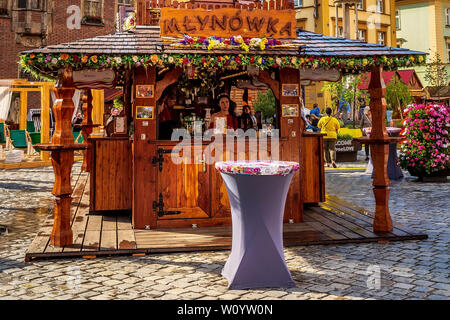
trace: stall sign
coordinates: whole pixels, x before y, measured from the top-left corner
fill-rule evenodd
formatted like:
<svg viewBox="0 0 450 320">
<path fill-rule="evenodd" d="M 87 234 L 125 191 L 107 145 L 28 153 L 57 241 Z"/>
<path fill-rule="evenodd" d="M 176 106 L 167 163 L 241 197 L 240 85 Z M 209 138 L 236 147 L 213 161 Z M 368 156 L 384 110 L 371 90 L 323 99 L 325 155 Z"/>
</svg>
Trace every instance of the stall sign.
<svg viewBox="0 0 450 320">
<path fill-rule="evenodd" d="M 160 22 L 161 36 L 179 37 L 185 35 L 210 37 L 208 36 L 227 37 L 240 35 L 244 37 L 257 37 L 292 38 L 296 37 L 295 29 L 296 27 L 295 10 L 278 10 L 274 11 L 266 10 L 243 10 L 236 8 L 224 8 L 211 10 L 196 8 L 198 9 L 184 9 L 162 8 Z"/>
<path fill-rule="evenodd" d="M 313 69 L 301 70 L 300 73 L 300 78 L 301 80 L 322 81 L 328 81 L 335 82 L 340 80 L 342 76 L 341 72 L 339 70 L 335 69 L 330 69 L 328 70 L 320 68 L 316 68 L 318 69 Z"/>
<path fill-rule="evenodd" d="M 79 71 L 73 71 L 73 78 L 74 86 L 79 89 L 98 89 L 113 88 L 115 87 L 116 73 L 112 70 L 83 70 Z"/>
</svg>

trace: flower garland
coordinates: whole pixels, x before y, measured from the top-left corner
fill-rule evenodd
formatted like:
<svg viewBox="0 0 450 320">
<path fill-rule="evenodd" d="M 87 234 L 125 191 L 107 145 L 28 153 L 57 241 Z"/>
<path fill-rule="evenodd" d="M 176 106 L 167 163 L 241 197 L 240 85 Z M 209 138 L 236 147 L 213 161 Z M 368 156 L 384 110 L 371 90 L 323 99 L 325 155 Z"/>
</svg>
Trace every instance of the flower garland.
<svg viewBox="0 0 450 320">
<path fill-rule="evenodd" d="M 263 51 L 271 47 L 281 46 L 283 45 L 281 41 L 276 39 L 267 39 L 266 37 L 260 38 L 251 38 L 239 36 L 233 36 L 229 38 L 225 38 L 212 36 L 207 38 L 208 37 L 193 37 L 185 35 L 184 39 L 177 43 L 185 46 L 189 46 L 193 48 L 200 48 L 207 49 L 210 51 L 216 49 L 230 49 L 239 48 L 245 52 L 249 52 L 250 48 L 254 49 L 258 49 Z"/>
<path fill-rule="evenodd" d="M 249 54 L 225 55 L 179 54 L 127 55 L 123 56 L 68 54 L 40 54 L 28 53 L 21 56 L 19 63 L 24 70 L 38 77 L 46 79 L 54 79 L 52 74 L 62 67 L 71 66 L 75 71 L 88 68 L 95 69 L 118 68 L 149 67 L 186 66 L 190 65 L 200 68 L 218 67 L 230 70 L 236 70 L 250 65 L 263 69 L 279 67 L 283 68 L 314 69 L 320 68 L 327 69 L 337 68 L 342 70 L 346 73 L 355 73 L 368 70 L 371 66 L 382 65 L 388 70 L 426 63 L 423 55 L 414 55 L 397 57 L 379 56 L 360 58 L 345 58 L 312 56 L 308 57 L 286 56 L 273 56 Z"/>
<path fill-rule="evenodd" d="M 403 123 L 405 128 L 402 132 L 406 137 L 401 146 L 400 163 L 401 167 L 405 169 L 412 169 L 414 172 L 431 174 L 438 171 L 450 169 L 450 140 L 449 136 L 450 124 L 450 109 L 443 105 L 411 105 L 405 110 L 406 118 Z"/>
</svg>

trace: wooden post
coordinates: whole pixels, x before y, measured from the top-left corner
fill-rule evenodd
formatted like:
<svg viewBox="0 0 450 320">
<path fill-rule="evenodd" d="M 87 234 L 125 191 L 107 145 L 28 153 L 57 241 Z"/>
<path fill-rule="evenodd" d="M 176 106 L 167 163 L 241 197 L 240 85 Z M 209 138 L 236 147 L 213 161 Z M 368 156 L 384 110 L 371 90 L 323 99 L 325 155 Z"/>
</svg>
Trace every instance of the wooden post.
<svg viewBox="0 0 450 320">
<path fill-rule="evenodd" d="M 27 110 L 28 92 L 24 90 L 22 91 L 20 91 L 20 104 L 19 123 L 19 129 L 22 130 L 26 130 L 27 126 Z"/>
<path fill-rule="evenodd" d="M 92 111 L 93 107 L 92 102 L 93 98 L 92 95 L 91 90 L 85 90 L 83 94 L 83 103 L 82 107 L 84 116 L 82 124 L 83 143 L 87 145 L 89 149 L 83 151 L 84 157 L 82 167 L 81 169 L 86 172 L 90 172 L 91 160 L 91 156 L 92 152 L 91 149 L 92 145 L 88 138 L 93 131 Z"/>
<path fill-rule="evenodd" d="M 92 104 L 93 104 L 92 119 L 95 124 L 99 124 L 103 126 L 104 103 L 104 91 L 102 90 L 92 89 L 92 95 L 93 99 Z M 92 131 L 98 132 L 100 130 L 97 128 Z"/>
<path fill-rule="evenodd" d="M 70 221 L 70 211 L 72 199 L 71 175 L 71 171 L 74 160 L 74 150 L 61 148 L 52 151 L 51 159 L 55 175 L 55 183 L 52 193 L 56 198 L 54 202 L 54 223 L 52 233 L 50 237 L 50 244 L 57 246 L 65 246 L 73 243 L 73 236 Z M 74 144 L 74 140 L 71 121 L 74 110 L 74 106 L 72 98 L 75 91 L 72 80 L 72 69 L 65 69 L 61 77 L 56 93 L 57 99 L 53 109 L 55 117 L 55 131 L 52 138 L 52 144 L 55 145 L 65 146 Z"/>
<path fill-rule="evenodd" d="M 382 75 L 382 66 L 377 66 L 372 68 L 371 73 L 371 78 L 368 90 L 370 95 L 370 107 L 372 115 L 372 128 L 369 141 L 371 149 L 371 155 L 374 168 L 373 188 L 376 204 L 376 208 L 373 226 L 374 231 L 392 231 L 393 225 L 389 210 L 389 196 L 390 190 L 389 186 L 390 182 L 387 173 L 387 166 L 389 150 L 389 137 L 387 133 L 385 124 L 386 110 L 386 105 L 385 96 L 386 90 Z"/>
<path fill-rule="evenodd" d="M 41 137 L 40 143 L 49 143 L 50 137 L 50 123 L 49 118 L 50 114 L 50 110 L 49 106 L 50 102 L 50 94 L 51 86 L 54 84 L 52 83 L 48 84 L 44 84 L 40 86 L 41 94 L 41 101 L 40 132 Z M 50 152 L 41 150 L 41 160 L 50 160 Z"/>
<path fill-rule="evenodd" d="M 300 163 L 301 169 L 296 172 L 292 180 L 289 192 L 287 198 L 284 218 L 284 222 L 288 222 L 291 220 L 295 223 L 303 222 L 303 195 L 301 185 L 303 171 L 302 156 L 302 136 L 304 129 L 304 121 L 301 116 L 301 107 L 298 96 L 283 96 L 282 91 L 283 84 L 297 84 L 300 90 L 300 74 L 298 69 L 284 68 L 280 70 L 279 96 L 280 112 L 276 114 L 280 116 L 280 138 L 287 139 L 287 141 L 280 142 L 281 160 L 288 161 L 294 161 Z M 296 116 L 282 116 L 282 110 L 283 104 L 293 104 L 298 106 L 298 112 Z"/>
<path fill-rule="evenodd" d="M 133 152 L 133 192 L 132 221 L 134 229 L 143 229 L 147 227 L 156 228 L 157 224 L 157 217 L 153 208 L 153 202 L 157 200 L 156 194 L 157 182 L 157 168 L 152 163 L 153 157 L 157 157 L 156 143 L 152 143 L 157 137 L 157 119 L 156 98 L 139 98 L 135 97 L 135 108 L 139 106 L 154 107 L 154 115 L 153 119 L 136 119 L 136 110 L 135 110 Z M 135 70 L 133 85 L 152 85 L 156 86 L 156 68 L 152 67 L 145 69 L 141 67 Z M 135 88 L 134 93 L 138 92 Z"/>
</svg>

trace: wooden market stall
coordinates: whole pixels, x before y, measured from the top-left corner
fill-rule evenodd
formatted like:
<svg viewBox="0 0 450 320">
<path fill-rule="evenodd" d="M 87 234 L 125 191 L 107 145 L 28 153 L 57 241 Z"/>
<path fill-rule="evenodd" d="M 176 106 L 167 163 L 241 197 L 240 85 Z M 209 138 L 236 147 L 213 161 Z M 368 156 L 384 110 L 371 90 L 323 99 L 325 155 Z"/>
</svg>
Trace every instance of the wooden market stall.
<svg viewBox="0 0 450 320">
<path fill-rule="evenodd" d="M 53 193 L 55 197 L 55 216 L 50 243 L 57 246 L 71 245 L 75 237 L 71 230 L 70 205 L 72 201 L 70 179 L 74 150 L 82 148 L 73 143 L 70 125 L 70 116 L 74 107 L 71 97 L 75 88 L 85 89 L 83 134 L 88 142 L 85 146 L 89 165 L 84 169 L 90 172 L 90 206 L 90 213 L 131 212 L 133 229 L 226 226 L 231 224 L 230 208 L 224 183 L 214 167 L 214 161 L 258 158 L 297 161 L 302 167 L 293 178 L 287 200 L 284 221 L 295 224 L 304 222 L 304 207 L 325 201 L 325 185 L 323 159 L 323 135 L 305 131 L 305 122 L 301 115 L 301 80 L 319 81 L 324 80 L 337 81 L 343 74 L 372 71 L 369 88 L 374 126 L 370 140 L 375 169 L 374 190 L 377 205 L 373 231 L 391 231 L 393 227 L 388 208 L 389 190 L 386 169 L 389 139 L 384 124 L 385 111 L 384 84 L 380 76 L 382 69 L 423 62 L 423 53 L 319 35 L 295 29 L 295 13 L 292 2 L 276 0 L 254 5 L 181 3 L 138 1 L 137 21 L 144 25 L 154 20 L 147 15 L 159 8 L 160 26 L 136 26 L 125 32 L 23 52 L 22 67 L 35 74 L 58 78 L 56 88 L 58 99 L 55 107 L 56 128 L 51 144 L 39 146 L 44 150 L 51 150 L 56 175 Z M 218 93 L 230 93 L 237 80 L 264 84 L 273 92 L 277 105 L 274 127 L 280 133 L 267 136 L 264 130 L 259 130 L 255 137 L 219 133 L 213 140 L 196 140 L 192 136 L 174 139 L 164 138 L 160 112 L 174 91 L 174 129 L 190 129 L 188 116 L 206 122 L 208 108 L 214 109 Z M 112 88 L 121 86 L 123 90 L 123 107 L 114 115 L 106 117 L 105 132 L 92 133 L 92 97 L 89 89 Z M 191 163 L 177 163 L 172 160 L 174 155 L 190 159 Z M 207 94 L 200 97 L 201 82 L 210 87 Z M 187 97 L 183 89 L 196 87 Z M 199 130 L 203 136 L 209 126 L 203 125 Z M 195 143 L 186 147 L 181 141 Z M 222 137 L 224 144 L 216 144 Z M 267 143 L 267 150 L 259 149 Z"/>
</svg>

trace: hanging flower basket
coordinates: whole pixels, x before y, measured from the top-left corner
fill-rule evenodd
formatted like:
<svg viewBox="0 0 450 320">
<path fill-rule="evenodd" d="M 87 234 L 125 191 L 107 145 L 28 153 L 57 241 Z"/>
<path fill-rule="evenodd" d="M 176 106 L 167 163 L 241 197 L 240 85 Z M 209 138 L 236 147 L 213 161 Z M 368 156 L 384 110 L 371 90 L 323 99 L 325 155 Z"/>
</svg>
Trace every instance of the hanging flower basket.
<svg viewBox="0 0 450 320">
<path fill-rule="evenodd" d="M 408 170 L 412 176 L 417 176 L 419 180 L 424 182 L 439 181 L 446 182 L 450 171 L 450 141 L 449 137 L 450 123 L 450 109 L 443 105 L 411 105 L 405 111 L 405 118 L 404 122 L 405 128 L 403 132 L 405 139 L 402 144 L 400 158 L 400 166 L 404 169 Z"/>
</svg>

